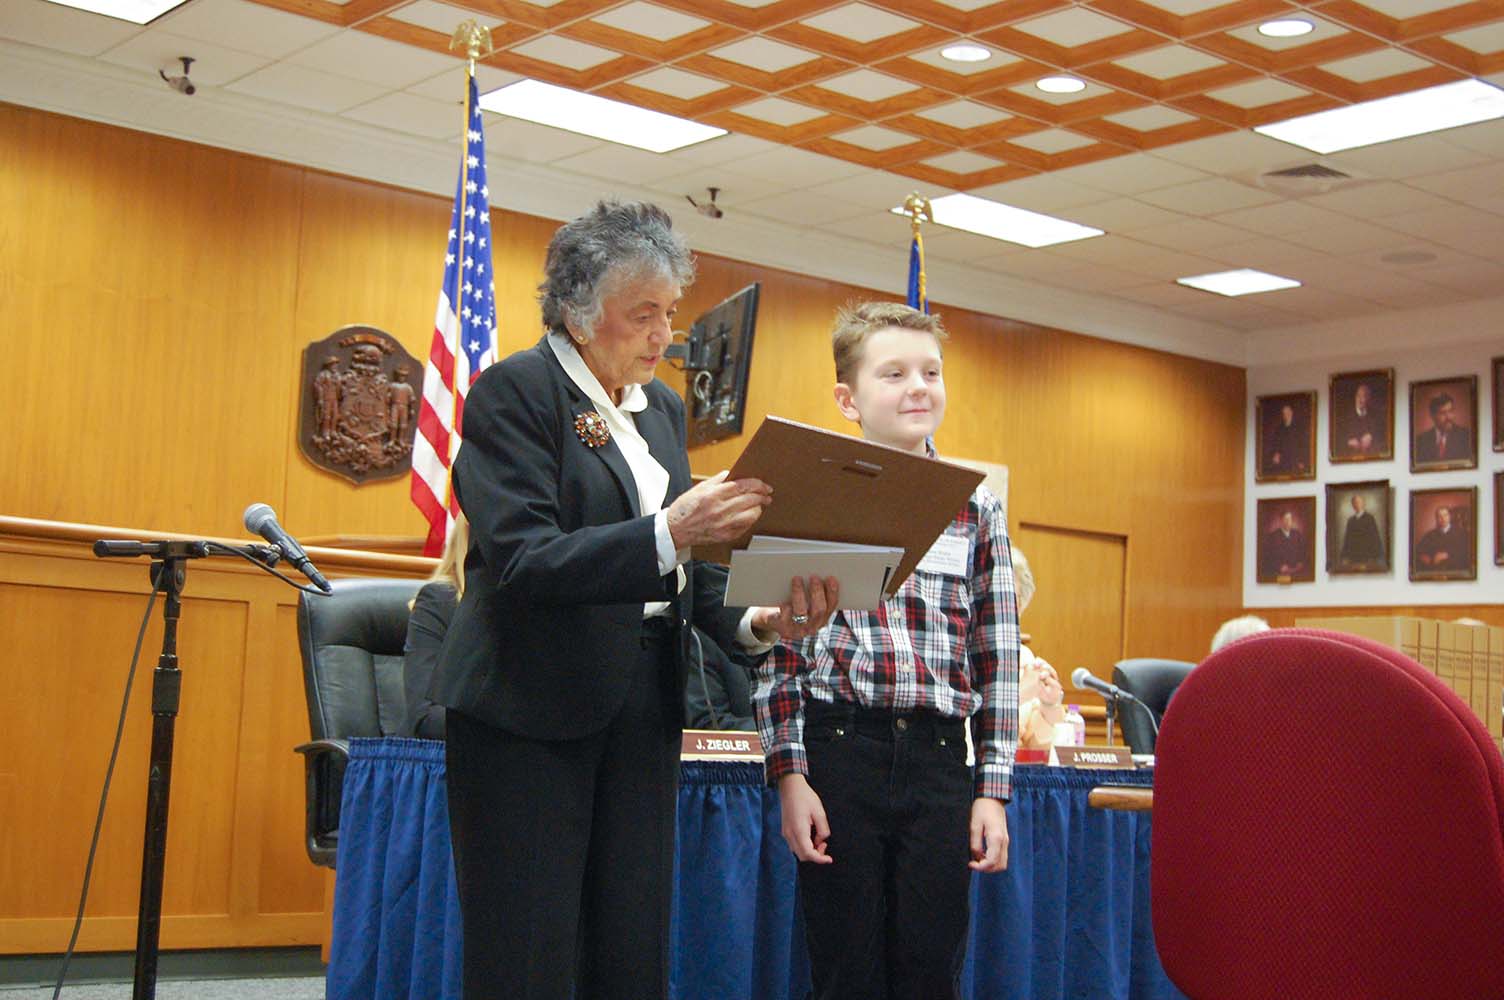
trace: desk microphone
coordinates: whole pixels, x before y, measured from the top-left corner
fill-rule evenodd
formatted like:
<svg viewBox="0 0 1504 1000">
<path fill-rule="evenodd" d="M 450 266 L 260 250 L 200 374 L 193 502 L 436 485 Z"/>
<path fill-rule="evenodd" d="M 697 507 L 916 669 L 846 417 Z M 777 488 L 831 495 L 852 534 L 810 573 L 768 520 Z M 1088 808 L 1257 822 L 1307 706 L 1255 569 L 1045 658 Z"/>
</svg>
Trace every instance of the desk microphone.
<svg viewBox="0 0 1504 1000">
<path fill-rule="evenodd" d="M 316 569 L 299 543 L 281 527 L 273 510 L 267 503 L 253 503 L 244 511 L 243 522 L 247 530 L 260 536 L 281 552 L 283 556 L 325 594 L 332 594 L 332 588 L 322 574 Z"/>
<path fill-rule="evenodd" d="M 1071 674 L 1072 685 L 1078 690 L 1092 691 L 1106 698 L 1133 701 L 1139 701 L 1134 695 L 1109 682 L 1096 677 L 1083 667 L 1078 667 Z"/>
</svg>

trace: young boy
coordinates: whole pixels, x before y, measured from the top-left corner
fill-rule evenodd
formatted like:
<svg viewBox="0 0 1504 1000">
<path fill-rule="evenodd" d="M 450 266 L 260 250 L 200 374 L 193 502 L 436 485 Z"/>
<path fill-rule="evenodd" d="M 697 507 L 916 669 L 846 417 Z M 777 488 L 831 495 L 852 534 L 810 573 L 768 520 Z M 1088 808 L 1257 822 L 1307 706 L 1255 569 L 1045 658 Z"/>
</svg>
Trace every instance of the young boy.
<svg viewBox="0 0 1504 1000">
<path fill-rule="evenodd" d="M 776 647 L 761 668 L 755 705 L 769 780 L 779 787 L 785 839 L 797 858 L 816 998 L 956 998 L 968 926 L 970 870 L 993 873 L 1006 867 L 1008 840 L 1005 813 L 1016 741 L 1019 638 L 1010 551 L 1002 504 L 986 487 L 978 487 L 941 538 L 896 595 L 874 612 L 839 610 L 814 638 Z M 835 402 L 868 440 L 933 457 L 932 436 L 943 418 L 946 401 L 940 344 L 946 335 L 938 317 L 892 303 L 866 303 L 839 312 L 832 338 L 836 369 Z M 967 766 L 966 719 L 971 719 L 977 759 L 975 773 Z"/>
</svg>

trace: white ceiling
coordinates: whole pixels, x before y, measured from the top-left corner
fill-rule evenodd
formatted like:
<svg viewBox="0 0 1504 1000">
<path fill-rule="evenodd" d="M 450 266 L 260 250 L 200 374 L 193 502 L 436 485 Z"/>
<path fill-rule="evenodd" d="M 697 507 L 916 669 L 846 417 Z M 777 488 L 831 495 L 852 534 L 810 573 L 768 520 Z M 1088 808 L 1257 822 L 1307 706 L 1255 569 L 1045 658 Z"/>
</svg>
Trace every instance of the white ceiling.
<svg viewBox="0 0 1504 1000">
<path fill-rule="evenodd" d="M 934 226 L 926 229 L 931 296 L 943 302 L 1240 364 L 1257 338 L 1315 324 L 1504 297 L 1504 121 L 1324 157 L 1242 130 L 995 184 L 971 192 L 1107 230 L 1098 238 L 1035 251 Z M 452 191 L 464 84 L 460 59 L 241 0 L 193 0 L 145 28 L 35 0 L 3 0 L 0 11 L 0 99 L 441 193 Z M 579 211 L 593 195 L 611 192 L 652 196 L 671 208 L 702 250 L 901 292 L 906 270 L 907 222 L 887 211 L 914 189 L 934 198 L 948 190 L 829 156 L 737 133 L 660 156 L 549 128 L 487 115 L 489 171 L 496 205 L 560 219 Z M 1232 300 L 1176 286 L 1177 276 L 1252 266 L 1297 279 L 1304 287 Z M 597 19 L 616 28 L 671 37 L 694 28 L 693 18 L 634 0 Z M 1090 11 L 1072 9 L 1037 19 L 1025 29 L 1064 45 L 1089 41 L 1116 24 Z M 1329 191 L 1274 189 L 1259 176 L 1267 170 L 1320 161 L 1355 178 Z M 530 57 L 580 69 L 596 64 L 602 51 L 576 40 L 544 34 L 523 45 Z M 897 15 L 853 3 L 827 14 L 823 28 L 858 40 Z M 821 87 L 880 101 L 899 81 L 862 69 L 824 80 Z M 443 31 L 472 12 L 431 0 L 418 0 L 390 16 Z M 765 66 L 782 64 L 802 50 L 756 38 L 719 53 Z M 1136 58 L 1137 72 L 1179 74 L 1205 57 L 1173 47 Z M 685 98 L 698 96 L 695 75 L 664 67 L 633 83 Z M 190 99 L 169 91 L 155 75 L 190 54 L 199 93 Z M 991 121 L 995 108 L 958 100 L 926 115 L 969 127 Z M 727 217 L 716 223 L 696 217 L 683 198 L 716 185 Z M 770 96 L 754 109 L 776 123 L 794 124 L 806 106 Z M 1373 67 L 1358 58 L 1336 67 L 1356 79 L 1397 71 L 1389 52 Z M 949 153 L 933 161 L 945 170 L 972 171 L 993 162 L 975 153 Z M 1224 89 L 1220 100 L 1267 102 L 1268 80 Z M 1017 139 L 1053 153 L 1074 135 L 1059 129 Z M 883 149 L 882 127 L 865 126 L 843 137 L 855 146 Z M 1123 124 L 1157 128 L 1176 123 L 1152 106 Z M 483 65 L 479 85 L 488 90 L 518 77 Z"/>
</svg>

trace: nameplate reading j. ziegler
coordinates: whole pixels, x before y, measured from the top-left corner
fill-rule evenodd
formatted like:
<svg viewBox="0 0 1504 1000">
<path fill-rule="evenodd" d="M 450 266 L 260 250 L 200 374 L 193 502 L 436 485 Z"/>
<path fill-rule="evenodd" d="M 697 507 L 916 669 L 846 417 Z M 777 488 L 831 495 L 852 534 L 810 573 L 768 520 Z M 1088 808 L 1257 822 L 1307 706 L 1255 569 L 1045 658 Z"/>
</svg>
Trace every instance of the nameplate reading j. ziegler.
<svg viewBox="0 0 1504 1000">
<path fill-rule="evenodd" d="M 681 760 L 746 760 L 762 762 L 763 754 L 758 735 L 754 732 L 695 730 L 685 730 L 682 737 Z"/>
<path fill-rule="evenodd" d="M 1135 765 L 1129 747 L 1088 747 L 1056 746 L 1056 751 L 1060 766 L 1088 769 L 1134 769 Z"/>
</svg>

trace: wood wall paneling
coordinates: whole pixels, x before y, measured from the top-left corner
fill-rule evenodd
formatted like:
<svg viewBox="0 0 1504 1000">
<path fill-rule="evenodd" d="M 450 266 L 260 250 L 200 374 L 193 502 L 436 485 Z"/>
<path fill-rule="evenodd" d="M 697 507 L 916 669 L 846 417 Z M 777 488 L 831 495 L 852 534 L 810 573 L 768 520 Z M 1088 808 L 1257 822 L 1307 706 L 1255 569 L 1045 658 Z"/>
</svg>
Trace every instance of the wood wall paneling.
<svg viewBox="0 0 1504 1000">
<path fill-rule="evenodd" d="M 0 477 L 0 514 L 238 538 L 241 511 L 253 500 L 272 502 L 294 535 L 417 536 L 423 528 L 402 480 L 357 489 L 303 461 L 294 439 L 301 348 L 346 323 L 386 328 L 421 359 L 427 353 L 450 209 L 448 200 L 28 109 L 0 105 L 0 202 L 10 223 L 0 231 L 0 284 L 8 308 L 7 356 L 25 377 L 13 381 L 8 459 L 26 474 Z M 946 348 L 949 407 L 940 452 L 1010 466 L 1010 524 L 1056 525 L 1128 538 L 1121 631 L 1126 654 L 1198 658 L 1216 624 L 1240 609 L 1243 371 L 944 306 L 952 336 Z M 193 568 L 184 636 L 186 701 L 174 795 L 164 947 L 317 941 L 324 885 L 301 854 L 301 765 L 290 749 L 307 733 L 291 623 L 292 594 L 234 567 Z M 0 538 L 5 620 L 36 622 L 29 638 L 0 654 L 0 668 L 17 692 L 0 739 L 0 779 L 0 798 L 19 825 L 0 853 L 0 901 L 0 952 L 60 950 L 89 822 L 131 627 L 144 591 L 144 567 L 100 563 L 57 540 Z M 748 406 L 748 430 L 770 413 L 852 433 L 832 403 L 828 332 L 835 307 L 859 297 L 897 297 L 907 258 L 897 250 L 882 292 L 704 255 L 678 326 L 753 280 L 764 283 Z M 102 875 L 85 948 L 129 947 L 140 834 L 139 797 L 146 733 L 133 715 L 110 818 L 110 875 Z M 534 294 L 553 221 L 493 211 L 493 247 L 503 354 L 533 344 L 541 331 Z M 333 553 L 316 557 L 325 572 L 423 574 L 427 563 Z M 1035 563 L 1050 602 L 1103 587 L 1087 568 Z M 697 473 L 730 466 L 742 444 L 736 439 L 695 451 Z M 20 744 L 38 734 L 37 717 L 58 751 L 43 755 Z M 63 890 L 30 891 L 42 872 Z M 1057 637 L 1032 628 L 1046 657 Z M 943 289 L 943 262 L 934 263 L 933 288 Z M 36 846 L 44 865 L 13 845 Z"/>
</svg>

